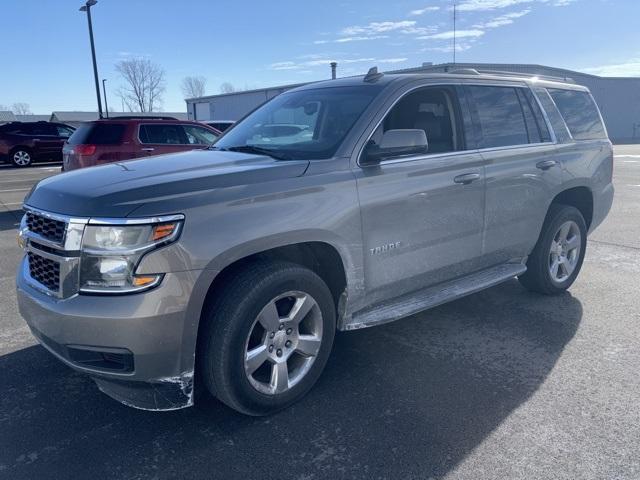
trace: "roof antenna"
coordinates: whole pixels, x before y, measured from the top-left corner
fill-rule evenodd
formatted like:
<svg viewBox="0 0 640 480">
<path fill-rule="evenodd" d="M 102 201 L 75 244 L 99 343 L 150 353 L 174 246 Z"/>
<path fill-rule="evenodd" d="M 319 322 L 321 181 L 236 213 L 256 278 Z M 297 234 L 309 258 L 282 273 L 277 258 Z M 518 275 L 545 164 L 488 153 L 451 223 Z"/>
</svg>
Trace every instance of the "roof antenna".
<svg viewBox="0 0 640 480">
<path fill-rule="evenodd" d="M 377 66 L 375 66 L 370 68 L 364 78 L 364 82 L 372 83 L 376 81 L 381 78 L 384 74 L 379 72 Z"/>
<path fill-rule="evenodd" d="M 456 62 L 456 19 L 456 10 L 457 6 L 455 1 L 454 0 L 453 7 L 453 63 L 455 66 Z"/>
</svg>

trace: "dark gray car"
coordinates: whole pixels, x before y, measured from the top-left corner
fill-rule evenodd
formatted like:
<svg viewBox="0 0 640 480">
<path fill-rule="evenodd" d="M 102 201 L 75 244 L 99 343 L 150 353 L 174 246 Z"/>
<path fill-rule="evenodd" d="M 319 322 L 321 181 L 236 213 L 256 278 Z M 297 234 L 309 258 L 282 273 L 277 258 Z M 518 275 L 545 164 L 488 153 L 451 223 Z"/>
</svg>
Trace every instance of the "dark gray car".
<svg viewBox="0 0 640 480">
<path fill-rule="evenodd" d="M 253 112 L 206 150 L 128 161 L 71 172 L 41 181 L 27 197 L 20 233 L 26 252 L 16 280 L 20 310 L 38 340 L 65 364 L 92 375 L 102 392 L 137 408 L 164 410 L 192 405 L 194 385 L 202 385 L 230 407 L 251 415 L 267 414 L 299 400 L 320 376 L 330 353 L 335 331 L 356 329 L 392 321 L 516 277 L 529 289 L 545 294 L 562 293 L 574 282 L 584 258 L 587 235 L 603 221 L 612 204 L 613 151 L 597 108 L 586 88 L 545 79 L 481 74 L 470 71 L 439 75 L 370 75 L 309 85 L 282 94 Z"/>
</svg>

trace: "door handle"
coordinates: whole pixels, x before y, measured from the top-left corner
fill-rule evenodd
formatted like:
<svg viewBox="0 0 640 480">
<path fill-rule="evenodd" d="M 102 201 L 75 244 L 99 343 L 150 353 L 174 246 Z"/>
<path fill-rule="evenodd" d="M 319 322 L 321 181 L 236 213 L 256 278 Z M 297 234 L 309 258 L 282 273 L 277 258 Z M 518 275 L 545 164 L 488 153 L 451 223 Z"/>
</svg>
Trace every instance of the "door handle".
<svg viewBox="0 0 640 480">
<path fill-rule="evenodd" d="M 480 179 L 480 174 L 478 173 L 469 173 L 460 175 L 454 177 L 454 183 L 462 184 L 464 185 L 469 184 L 476 180 Z"/>
<path fill-rule="evenodd" d="M 536 164 L 536 168 L 543 170 L 547 170 L 557 165 L 559 163 L 555 160 L 544 160 L 546 161 L 541 161 Z"/>
<path fill-rule="evenodd" d="M 145 152 L 152 152 L 156 149 L 149 147 L 145 148 L 140 149 Z"/>
</svg>

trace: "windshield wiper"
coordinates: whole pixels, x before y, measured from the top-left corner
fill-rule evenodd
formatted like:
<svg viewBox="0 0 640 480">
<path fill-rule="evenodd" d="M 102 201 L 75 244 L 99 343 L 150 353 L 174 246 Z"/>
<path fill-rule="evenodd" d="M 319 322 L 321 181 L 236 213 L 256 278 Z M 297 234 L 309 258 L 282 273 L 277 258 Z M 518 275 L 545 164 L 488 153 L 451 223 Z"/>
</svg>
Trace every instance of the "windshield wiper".
<svg viewBox="0 0 640 480">
<path fill-rule="evenodd" d="M 265 155 L 269 156 L 275 159 L 282 160 L 289 160 L 290 158 L 288 155 L 278 152 L 273 151 L 273 150 L 252 145 L 238 145 L 240 146 L 224 147 L 218 149 L 225 151 L 241 152 L 246 153 L 253 153 Z"/>
</svg>

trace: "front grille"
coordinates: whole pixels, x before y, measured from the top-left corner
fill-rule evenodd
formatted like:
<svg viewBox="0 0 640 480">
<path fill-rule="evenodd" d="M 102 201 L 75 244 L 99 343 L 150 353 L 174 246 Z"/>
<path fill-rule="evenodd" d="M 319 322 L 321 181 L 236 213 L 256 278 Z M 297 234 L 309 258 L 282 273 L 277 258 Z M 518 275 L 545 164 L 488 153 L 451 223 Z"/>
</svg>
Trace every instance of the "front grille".
<svg viewBox="0 0 640 480">
<path fill-rule="evenodd" d="M 26 211 L 26 223 L 29 230 L 48 240 L 58 243 L 62 243 L 64 236 L 66 225 L 65 221 L 56 220 L 45 217 L 29 211 Z"/>
<path fill-rule="evenodd" d="M 27 252 L 30 276 L 51 291 L 58 291 L 60 284 L 60 264 L 57 262 L 40 256 L 32 252 Z"/>
</svg>

